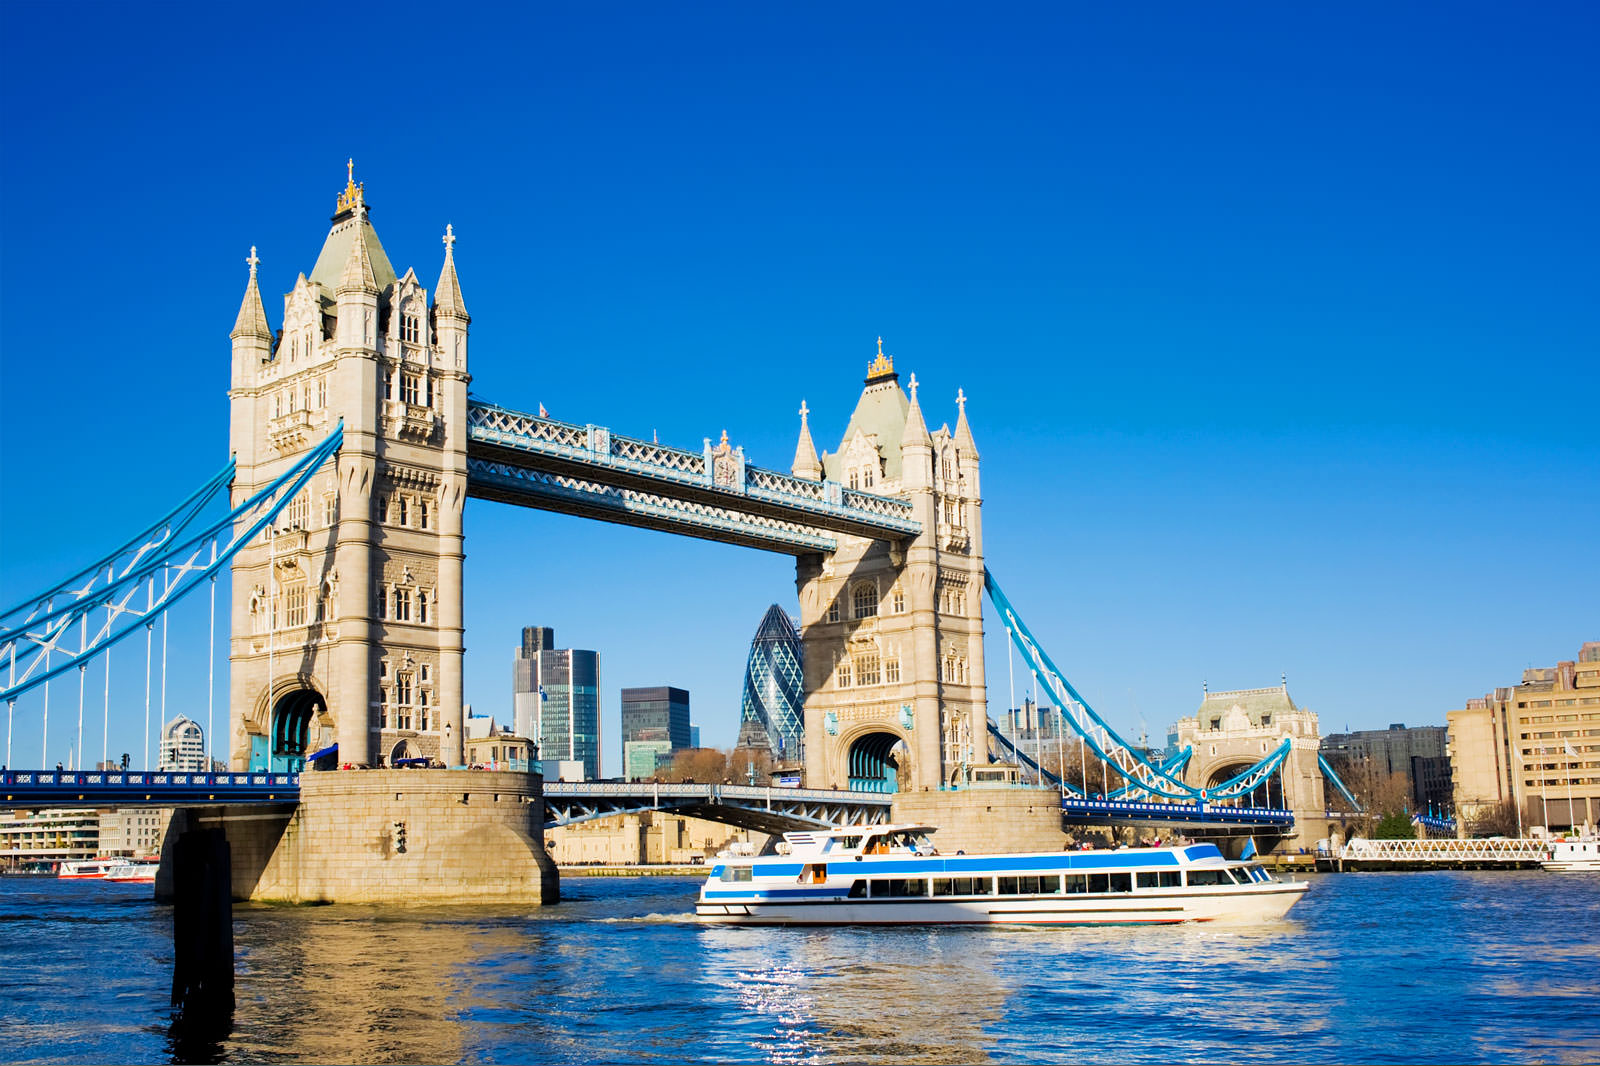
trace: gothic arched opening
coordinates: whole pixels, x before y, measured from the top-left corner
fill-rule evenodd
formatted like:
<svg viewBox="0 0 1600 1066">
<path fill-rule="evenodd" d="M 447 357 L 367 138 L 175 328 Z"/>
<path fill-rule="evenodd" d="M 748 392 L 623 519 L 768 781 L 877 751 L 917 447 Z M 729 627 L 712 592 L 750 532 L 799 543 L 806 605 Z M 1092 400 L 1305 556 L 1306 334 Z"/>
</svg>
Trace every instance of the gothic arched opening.
<svg viewBox="0 0 1600 1066">
<path fill-rule="evenodd" d="M 274 772 L 300 772 L 304 767 L 305 757 L 309 750 L 312 723 L 323 707 L 322 696 L 313 689 L 301 688 L 284 694 L 277 699 L 272 710 L 270 733 L 270 769 Z"/>
<path fill-rule="evenodd" d="M 892 793 L 899 791 L 902 766 L 909 769 L 909 750 L 898 735 L 884 732 L 874 732 L 860 737 L 851 744 L 847 758 L 850 790 L 867 792 Z"/>
<path fill-rule="evenodd" d="M 419 758 L 423 755 L 409 739 L 402 739 L 393 745 L 388 756 L 388 765 L 392 767 L 396 765 L 399 760 Z"/>
<path fill-rule="evenodd" d="M 1251 792 L 1242 794 L 1235 800 L 1227 801 L 1242 807 L 1282 807 L 1281 782 L 1278 787 L 1271 787 L 1271 778 L 1277 775 L 1277 771 L 1262 781 Z M 1256 764 L 1249 762 L 1238 762 L 1219 767 L 1210 774 L 1205 787 L 1209 790 L 1217 787 L 1247 771 Z M 1268 802 L 1270 793 L 1272 801 Z"/>
</svg>

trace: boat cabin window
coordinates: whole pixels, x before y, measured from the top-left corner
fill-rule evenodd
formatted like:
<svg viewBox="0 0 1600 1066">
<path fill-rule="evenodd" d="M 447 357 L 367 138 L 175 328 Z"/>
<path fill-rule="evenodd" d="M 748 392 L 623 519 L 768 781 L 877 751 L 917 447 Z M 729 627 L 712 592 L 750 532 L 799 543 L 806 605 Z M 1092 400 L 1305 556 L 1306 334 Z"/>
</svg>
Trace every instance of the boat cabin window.
<svg viewBox="0 0 1600 1066">
<path fill-rule="evenodd" d="M 870 893 L 873 898 L 886 897 L 926 897 L 928 893 L 928 880 L 921 878 L 912 879 L 896 878 L 872 879 Z"/>
<path fill-rule="evenodd" d="M 993 881 L 990 877 L 962 878 L 935 878 L 932 882 L 932 894 L 937 896 L 993 895 Z"/>
<path fill-rule="evenodd" d="M 1093 893 L 1116 892 L 1132 892 L 1132 874 L 1127 872 L 1096 874 L 1088 874 L 1088 892 Z"/>
<path fill-rule="evenodd" d="M 728 866 L 721 879 L 730 882 L 748 882 L 753 880 L 752 866 Z"/>
<path fill-rule="evenodd" d="M 1175 869 L 1168 871 L 1141 871 L 1136 874 L 1136 884 L 1139 889 L 1173 888 L 1181 886 L 1181 873 Z"/>
<path fill-rule="evenodd" d="M 1231 883 L 1222 869 L 1191 869 L 1186 871 L 1187 884 L 1192 887 L 1203 886 L 1217 886 Z"/>
<path fill-rule="evenodd" d="M 1272 881 L 1271 875 L 1260 864 L 1252 864 L 1244 868 L 1247 876 L 1251 881 L 1262 883 Z"/>
<path fill-rule="evenodd" d="M 798 879 L 800 883 L 822 884 L 827 880 L 827 863 L 812 863 L 803 867 Z"/>
<path fill-rule="evenodd" d="M 855 850 L 859 849 L 861 845 L 862 837 L 858 835 L 840 837 L 832 838 L 829 843 L 829 848 L 837 847 L 843 850 Z"/>
<path fill-rule="evenodd" d="M 1055 894 L 1061 891 L 1061 879 L 1059 875 L 1025 875 L 1021 876 L 1003 876 L 998 878 L 999 894 L 1008 895 L 1018 895 Z"/>
<path fill-rule="evenodd" d="M 1082 874 L 1064 874 L 1065 892 L 1069 894 L 1081 894 L 1088 892 L 1087 876 Z"/>
<path fill-rule="evenodd" d="M 868 893 L 868 882 L 863 879 L 858 879 L 853 881 L 848 893 L 849 898 L 866 898 Z"/>
</svg>

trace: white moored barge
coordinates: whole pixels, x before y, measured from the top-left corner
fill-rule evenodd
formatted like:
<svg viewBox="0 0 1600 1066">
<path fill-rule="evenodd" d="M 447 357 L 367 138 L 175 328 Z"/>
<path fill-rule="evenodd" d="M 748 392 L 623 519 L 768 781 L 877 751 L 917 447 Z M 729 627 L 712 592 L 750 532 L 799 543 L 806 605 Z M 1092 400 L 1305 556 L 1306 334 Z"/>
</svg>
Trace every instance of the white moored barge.
<svg viewBox="0 0 1600 1066">
<path fill-rule="evenodd" d="M 788 834 L 775 856 L 718 856 L 697 903 L 697 917 L 708 922 L 744 924 L 1153 924 L 1204 921 L 1249 922 L 1282 918 L 1309 887 L 1307 883 L 1279 880 L 1256 862 L 1226 860 L 1214 845 L 996 855 L 941 854 L 931 845 L 932 826 L 885 825 Z"/>
</svg>

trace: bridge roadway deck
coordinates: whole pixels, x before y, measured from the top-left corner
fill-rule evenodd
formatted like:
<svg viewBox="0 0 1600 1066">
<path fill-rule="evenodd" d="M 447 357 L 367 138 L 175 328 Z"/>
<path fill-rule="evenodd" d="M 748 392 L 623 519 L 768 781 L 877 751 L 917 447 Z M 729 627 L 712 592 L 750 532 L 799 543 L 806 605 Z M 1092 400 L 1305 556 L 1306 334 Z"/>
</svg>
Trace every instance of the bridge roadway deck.
<svg viewBox="0 0 1600 1066">
<path fill-rule="evenodd" d="M 165 807 L 204 804 L 248 804 L 297 802 L 299 797 L 299 774 L 277 773 L 187 773 L 167 771 L 66 771 L 8 770 L 0 774 L 0 796 L 6 804 L 29 808 L 85 806 L 142 806 Z"/>
<path fill-rule="evenodd" d="M 880 824 L 889 820 L 891 794 L 714 784 L 629 784 L 606 782 L 547 782 L 544 787 L 548 828 L 615 815 L 660 810 L 700 817 L 771 834 L 846 824 Z M 103 771 L 84 772 L 23 770 L 0 773 L 0 802 L 29 809 L 52 807 L 235 805 L 298 802 L 300 774 Z"/>
<path fill-rule="evenodd" d="M 773 834 L 852 824 L 882 824 L 889 821 L 893 794 L 725 784 L 672 784 L 593 782 L 545 782 L 546 827 L 569 825 L 620 814 L 665 811 Z"/>
<path fill-rule="evenodd" d="M 1154 803 L 1062 797 L 1063 820 L 1070 824 L 1105 826 L 1171 826 L 1192 829 L 1260 828 L 1271 829 L 1288 829 L 1294 825 L 1293 811 L 1285 809 L 1175 803 Z"/>
</svg>

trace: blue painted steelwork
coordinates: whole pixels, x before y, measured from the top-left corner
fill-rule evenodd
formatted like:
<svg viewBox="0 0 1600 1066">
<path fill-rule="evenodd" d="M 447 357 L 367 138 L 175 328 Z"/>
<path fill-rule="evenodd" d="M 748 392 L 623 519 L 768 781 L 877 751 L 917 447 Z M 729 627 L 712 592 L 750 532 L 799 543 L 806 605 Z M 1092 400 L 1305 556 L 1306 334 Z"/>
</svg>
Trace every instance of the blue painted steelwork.
<svg viewBox="0 0 1600 1066">
<path fill-rule="evenodd" d="M 1175 800 L 1204 802 L 1236 798 L 1250 793 L 1279 768 L 1292 747 L 1288 737 L 1270 754 L 1237 776 L 1214 787 L 1195 786 L 1184 781 L 1173 772 L 1152 763 L 1136 748 L 1126 742 L 1102 719 L 1063 676 L 1030 633 L 986 567 L 984 576 L 986 590 L 1001 616 L 1003 624 L 1031 670 L 1053 696 L 1057 713 L 1084 740 L 1096 757 L 1128 782 L 1121 795 L 1139 794 Z M 1070 706 L 1078 713 L 1068 714 L 1066 708 Z"/>
<path fill-rule="evenodd" d="M 1168 825 L 1188 827 L 1239 827 L 1243 826 L 1288 827 L 1295 823 L 1292 810 L 1277 808 L 1238 807 L 1195 803 L 1154 803 L 1065 797 L 1062 801 L 1063 819 L 1074 824 L 1097 825 L 1117 824 L 1134 825 Z"/>
<path fill-rule="evenodd" d="M 851 791 L 875 793 L 894 793 L 898 791 L 898 769 L 888 758 L 899 737 L 888 733 L 871 733 L 858 739 L 852 744 L 848 756 L 848 784 Z"/>
<path fill-rule="evenodd" d="M 342 441 L 342 423 L 270 485 L 180 542 L 166 522 L 150 527 L 159 531 L 147 542 L 132 541 L 111 561 L 79 573 L 80 585 L 60 584 L 53 595 L 26 601 L 0 618 L 0 699 L 10 701 L 81 665 L 156 618 L 188 594 L 225 569 L 232 557 L 262 532 L 337 451 Z M 170 514 L 183 517 L 178 530 L 196 524 L 200 502 L 213 498 L 220 473 Z"/>
<path fill-rule="evenodd" d="M 124 771 L 42 771 L 10 770 L 0 773 L 0 794 L 5 802 L 32 809 L 107 805 L 130 806 L 158 806 L 260 803 L 297 803 L 300 795 L 299 774 L 142 772 Z"/>
<path fill-rule="evenodd" d="M 1084 792 L 1076 786 L 1065 782 L 1061 778 L 1047 770 L 1006 736 L 993 720 L 988 720 L 987 725 L 989 734 L 992 739 L 997 740 L 1002 748 L 1020 763 L 1034 771 L 1042 780 L 1046 781 L 1052 786 L 1074 795 L 1083 796 Z"/>
<path fill-rule="evenodd" d="M 1317 762 L 1325 777 L 1330 780 L 1352 805 L 1356 813 L 1362 812 L 1362 806 L 1342 781 L 1342 780 L 1320 752 L 1317 756 Z"/>
</svg>

